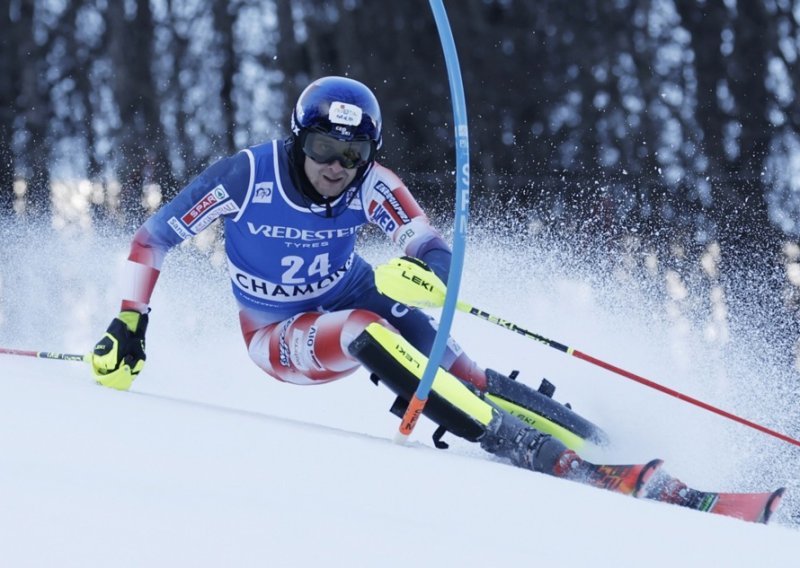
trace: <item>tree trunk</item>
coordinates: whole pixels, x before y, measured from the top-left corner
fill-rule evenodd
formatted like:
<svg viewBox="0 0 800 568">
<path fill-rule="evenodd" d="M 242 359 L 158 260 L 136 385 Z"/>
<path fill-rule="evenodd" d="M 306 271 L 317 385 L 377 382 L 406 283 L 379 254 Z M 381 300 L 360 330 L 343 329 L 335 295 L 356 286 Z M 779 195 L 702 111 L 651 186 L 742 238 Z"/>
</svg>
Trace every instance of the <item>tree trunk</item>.
<svg viewBox="0 0 800 568">
<path fill-rule="evenodd" d="M 0 218 L 11 215 L 13 211 L 14 196 L 13 192 L 14 172 L 15 161 L 11 144 L 13 133 L 13 125 L 16 108 L 14 97 L 15 86 L 19 84 L 18 66 L 16 64 L 17 42 L 18 27 L 13 25 L 8 7 L 0 11 L 0 29 L 8 31 L 0 36 L 0 76 L 5 78 L 0 84 Z"/>
<path fill-rule="evenodd" d="M 235 116 L 235 107 L 233 99 L 233 93 L 234 79 L 238 65 L 237 56 L 234 45 L 234 20 L 228 0 L 215 0 L 213 8 L 214 24 L 217 37 L 215 42 L 221 54 L 221 80 L 220 103 L 222 110 L 224 132 L 221 133 L 221 146 L 218 153 L 226 155 L 233 153 L 236 146 L 234 138 Z"/>
<path fill-rule="evenodd" d="M 142 220 L 145 212 L 142 201 L 144 185 L 152 183 L 158 184 L 165 199 L 169 199 L 177 188 L 167 150 L 167 142 L 160 116 L 158 92 L 153 78 L 151 66 L 153 59 L 153 20 L 148 0 L 137 0 L 135 15 L 126 15 L 124 2 L 110 2 L 108 10 L 109 36 L 109 54 L 115 70 L 113 89 L 119 113 L 120 125 L 117 141 L 117 176 L 121 186 L 120 204 L 122 219 L 135 225 Z"/>
<path fill-rule="evenodd" d="M 28 135 L 23 154 L 27 168 L 26 176 L 25 210 L 26 214 L 44 218 L 49 217 L 51 209 L 50 156 L 51 144 L 48 127 L 52 118 L 52 110 L 45 82 L 46 72 L 46 48 L 35 40 L 35 21 L 34 4 L 32 0 L 21 1 L 19 27 L 23 31 L 20 36 L 17 54 L 21 75 L 19 102 L 19 109 Z"/>
</svg>

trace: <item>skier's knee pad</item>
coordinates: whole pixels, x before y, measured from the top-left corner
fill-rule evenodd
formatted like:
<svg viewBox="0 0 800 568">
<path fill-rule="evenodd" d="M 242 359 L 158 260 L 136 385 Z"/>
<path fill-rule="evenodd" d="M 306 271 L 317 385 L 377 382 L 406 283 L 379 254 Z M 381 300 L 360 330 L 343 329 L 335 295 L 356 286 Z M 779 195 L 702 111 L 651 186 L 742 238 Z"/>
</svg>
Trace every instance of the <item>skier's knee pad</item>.
<svg viewBox="0 0 800 568">
<path fill-rule="evenodd" d="M 407 403 L 413 397 L 429 360 L 401 336 L 378 324 L 370 324 L 349 346 L 350 353 L 401 399 Z M 478 441 L 486 431 L 498 411 L 443 368 L 438 370 L 422 414 L 447 430 L 470 441 Z"/>
<path fill-rule="evenodd" d="M 282 321 L 268 325 L 252 334 L 248 347 L 248 354 L 260 368 L 279 380 L 296 384 L 320 384 L 345 377 L 357 369 L 360 363 L 347 352 L 347 346 L 370 324 L 387 325 L 381 317 L 371 311 L 357 309 L 324 313 L 312 312 L 302 313 Z"/>
</svg>

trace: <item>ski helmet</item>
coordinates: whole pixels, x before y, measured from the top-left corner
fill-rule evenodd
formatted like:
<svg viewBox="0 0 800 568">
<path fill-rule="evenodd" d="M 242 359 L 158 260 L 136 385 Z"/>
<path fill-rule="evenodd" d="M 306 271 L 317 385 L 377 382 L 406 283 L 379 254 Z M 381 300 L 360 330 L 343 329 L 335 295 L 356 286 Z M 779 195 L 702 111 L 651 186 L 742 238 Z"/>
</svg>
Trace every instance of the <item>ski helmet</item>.
<svg viewBox="0 0 800 568">
<path fill-rule="evenodd" d="M 361 167 L 373 161 L 382 141 L 381 132 L 381 115 L 378 102 L 371 90 L 363 84 L 355 80 L 343 77 L 332 76 L 321 78 L 310 84 L 301 94 L 292 114 L 292 130 L 299 146 L 306 155 L 319 162 L 338 160 L 346 167 Z"/>
</svg>

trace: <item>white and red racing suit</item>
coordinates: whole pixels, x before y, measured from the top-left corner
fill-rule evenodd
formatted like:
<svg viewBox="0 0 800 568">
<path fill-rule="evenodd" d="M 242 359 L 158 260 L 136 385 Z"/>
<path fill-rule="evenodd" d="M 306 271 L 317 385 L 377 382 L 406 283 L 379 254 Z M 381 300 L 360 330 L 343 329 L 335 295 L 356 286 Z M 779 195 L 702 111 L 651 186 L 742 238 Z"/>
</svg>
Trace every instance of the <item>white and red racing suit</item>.
<svg viewBox="0 0 800 568">
<path fill-rule="evenodd" d="M 352 372 L 360 364 L 348 354 L 347 344 L 370 323 L 377 321 L 394 328 L 418 349 L 429 353 L 435 334 L 434 321 L 422 312 L 396 302 L 376 291 L 372 267 L 354 252 L 359 230 L 368 223 L 377 226 L 408 255 L 422 259 L 446 282 L 451 251 L 397 175 L 375 162 L 355 183 L 325 207 L 311 202 L 293 180 L 287 143 L 275 140 L 240 152 L 209 167 L 147 221 L 135 234 L 127 264 L 128 277 L 121 308 L 146 312 L 167 250 L 207 228 L 218 218 L 223 219 L 227 260 L 233 293 L 240 307 L 240 323 L 250 356 L 261 368 L 277 379 L 298 384 L 314 384 L 335 380 Z M 450 340 L 442 365 L 464 380 L 485 387 L 485 374 Z"/>
</svg>

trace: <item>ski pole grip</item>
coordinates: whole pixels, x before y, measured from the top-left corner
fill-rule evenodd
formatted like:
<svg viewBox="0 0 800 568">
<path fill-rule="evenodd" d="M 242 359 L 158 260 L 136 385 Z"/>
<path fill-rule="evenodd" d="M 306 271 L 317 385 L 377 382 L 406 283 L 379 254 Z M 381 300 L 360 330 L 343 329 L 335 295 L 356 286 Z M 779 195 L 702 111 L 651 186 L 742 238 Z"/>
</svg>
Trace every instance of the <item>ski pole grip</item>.
<svg viewBox="0 0 800 568">
<path fill-rule="evenodd" d="M 383 294 L 393 299 L 410 306 L 431 308 L 443 306 L 446 295 L 446 285 L 425 265 L 407 257 L 393 259 L 375 268 L 375 280 L 378 290 Z"/>
</svg>

